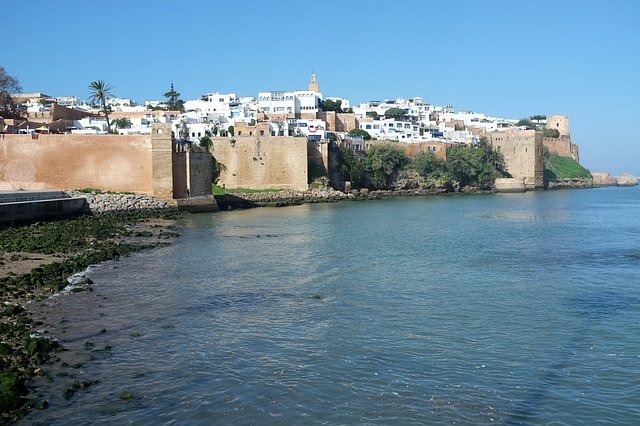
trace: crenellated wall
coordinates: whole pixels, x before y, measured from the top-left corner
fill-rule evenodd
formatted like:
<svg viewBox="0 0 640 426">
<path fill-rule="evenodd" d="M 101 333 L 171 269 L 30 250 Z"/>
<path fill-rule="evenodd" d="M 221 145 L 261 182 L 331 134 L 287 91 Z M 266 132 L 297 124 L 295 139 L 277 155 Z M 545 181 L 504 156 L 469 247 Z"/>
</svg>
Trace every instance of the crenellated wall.
<svg viewBox="0 0 640 426">
<path fill-rule="evenodd" d="M 579 162 L 579 147 L 577 144 L 573 144 L 571 136 L 567 137 L 553 138 L 543 138 L 543 145 L 548 148 L 550 152 L 558 153 L 558 155 L 571 158 L 577 162 Z"/>
</svg>

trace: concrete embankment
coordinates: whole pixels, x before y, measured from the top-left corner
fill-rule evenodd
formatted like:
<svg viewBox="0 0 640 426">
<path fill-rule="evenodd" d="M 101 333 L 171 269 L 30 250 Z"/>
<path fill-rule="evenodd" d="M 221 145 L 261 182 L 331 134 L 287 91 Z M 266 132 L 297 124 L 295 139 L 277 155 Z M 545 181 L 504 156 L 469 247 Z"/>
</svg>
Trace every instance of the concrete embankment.
<svg viewBox="0 0 640 426">
<path fill-rule="evenodd" d="M 85 214 L 103 214 L 145 212 L 157 212 L 178 209 L 177 203 L 172 204 L 165 201 L 156 199 L 152 196 L 145 194 L 112 194 L 90 193 L 75 191 L 2 191 L 0 195 L 0 224 L 23 223 L 65 217 L 70 217 Z"/>
<path fill-rule="evenodd" d="M 72 198 L 62 191 L 4 191 L 0 193 L 0 224 L 4 225 L 12 223 L 18 223 L 39 220 L 44 220 L 58 217 L 79 215 L 83 212 L 86 202 L 84 199 Z"/>
</svg>

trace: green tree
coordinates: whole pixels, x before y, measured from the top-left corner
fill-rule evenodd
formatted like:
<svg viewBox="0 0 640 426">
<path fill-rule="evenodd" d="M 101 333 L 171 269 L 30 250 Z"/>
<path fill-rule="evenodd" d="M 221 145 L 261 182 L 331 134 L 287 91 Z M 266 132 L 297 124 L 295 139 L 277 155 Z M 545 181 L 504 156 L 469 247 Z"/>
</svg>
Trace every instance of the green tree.
<svg viewBox="0 0 640 426">
<path fill-rule="evenodd" d="M 112 124 L 114 125 L 116 129 L 120 129 L 129 128 L 133 125 L 130 119 L 126 117 L 121 117 L 113 120 Z"/>
<path fill-rule="evenodd" d="M 525 118 L 527 119 L 522 119 L 517 122 L 519 123 L 516 123 L 516 126 L 521 127 L 519 126 L 524 126 L 530 129 L 537 130 L 535 131 L 539 130 L 539 127 L 534 124 L 529 118 Z"/>
<path fill-rule="evenodd" d="M 364 140 L 371 140 L 372 138 L 370 134 L 366 131 L 362 129 L 359 129 L 355 128 L 357 129 L 353 129 L 348 132 L 350 134 L 363 136 Z"/>
<path fill-rule="evenodd" d="M 236 135 L 235 134 L 235 129 L 233 125 L 228 127 L 228 133 L 232 136 Z"/>
<path fill-rule="evenodd" d="M 341 107 L 342 101 L 340 100 L 333 101 L 335 100 L 326 99 L 328 100 L 324 100 L 320 101 L 320 106 L 323 111 L 334 111 L 337 113 L 342 113 L 343 111 Z"/>
<path fill-rule="evenodd" d="M 483 150 L 464 146 L 455 146 L 447 149 L 447 159 L 446 163 L 448 174 L 461 184 L 461 186 L 466 186 L 477 181 L 478 175 L 483 170 L 484 162 L 483 158 L 484 154 Z"/>
<path fill-rule="evenodd" d="M 111 128 L 108 115 L 110 108 L 108 105 L 108 100 L 109 96 L 113 96 L 111 91 L 114 87 L 109 84 L 104 82 L 104 80 L 98 80 L 90 83 L 89 87 L 90 91 L 90 95 L 89 99 L 93 102 L 99 102 L 101 107 L 102 112 L 105 114 L 107 125 L 107 132 L 110 133 Z"/>
<path fill-rule="evenodd" d="M 352 148 L 346 147 L 340 147 L 338 155 L 340 166 L 340 171 L 342 172 L 344 180 L 351 182 L 352 186 L 359 188 L 364 186 L 366 179 L 366 172 L 364 162 L 356 156 Z"/>
<path fill-rule="evenodd" d="M 174 88 L 173 81 L 171 84 L 171 90 L 162 95 L 168 99 L 166 103 L 168 110 L 173 111 L 184 111 L 184 106 L 183 101 L 179 99 L 180 95 Z"/>
<path fill-rule="evenodd" d="M 372 118 L 375 119 L 379 116 L 378 115 L 376 111 L 367 111 L 366 113 L 366 117 Z"/>
<path fill-rule="evenodd" d="M 384 114 L 386 118 L 401 118 L 405 116 L 406 116 L 406 112 L 404 109 L 395 107 L 396 108 L 391 108 L 386 110 Z"/>
<path fill-rule="evenodd" d="M 210 137 L 206 135 L 202 137 L 201 137 L 199 142 L 200 146 L 204 148 L 206 152 L 210 152 L 210 149 L 213 144 L 213 143 Z"/>
<path fill-rule="evenodd" d="M 11 95 L 12 94 L 17 94 L 21 92 L 22 88 L 18 80 L 14 77 L 7 74 L 4 67 L 0 65 L 0 117 L 5 118 L 20 118 L 26 115 L 26 106 L 15 102 Z"/>
<path fill-rule="evenodd" d="M 419 151 L 414 157 L 411 163 L 413 167 L 419 175 L 426 178 L 431 176 L 440 175 L 446 172 L 446 167 L 445 162 L 441 159 L 436 157 L 435 153 L 432 151 Z"/>
<path fill-rule="evenodd" d="M 550 129 L 548 128 L 544 130 L 543 135 L 544 137 L 553 138 L 559 138 L 560 134 L 559 130 L 557 129 L 552 128 Z"/>
<path fill-rule="evenodd" d="M 364 162 L 367 171 L 371 173 L 371 180 L 372 184 L 375 189 L 382 189 L 388 187 L 389 181 L 394 172 L 395 172 L 405 165 L 409 163 L 409 159 L 403 150 L 396 148 L 389 144 L 373 145 L 367 153 Z"/>
</svg>

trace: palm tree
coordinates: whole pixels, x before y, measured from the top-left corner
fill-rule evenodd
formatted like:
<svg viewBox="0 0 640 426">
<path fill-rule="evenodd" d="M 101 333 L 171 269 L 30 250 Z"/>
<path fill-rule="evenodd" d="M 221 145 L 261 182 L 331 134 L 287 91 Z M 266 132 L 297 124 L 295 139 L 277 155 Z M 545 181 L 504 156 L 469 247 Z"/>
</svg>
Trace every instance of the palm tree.
<svg viewBox="0 0 640 426">
<path fill-rule="evenodd" d="M 113 120 L 113 123 L 116 129 L 120 129 L 129 128 L 133 125 L 130 119 L 126 117 L 121 117 Z"/>
<path fill-rule="evenodd" d="M 107 124 L 107 132 L 110 133 L 110 124 L 108 116 L 108 110 L 107 101 L 109 96 L 112 96 L 111 91 L 114 87 L 109 84 L 104 82 L 104 80 L 98 80 L 90 83 L 89 88 L 91 90 L 90 95 L 90 100 L 93 102 L 98 101 L 101 105 L 106 118 Z"/>
</svg>

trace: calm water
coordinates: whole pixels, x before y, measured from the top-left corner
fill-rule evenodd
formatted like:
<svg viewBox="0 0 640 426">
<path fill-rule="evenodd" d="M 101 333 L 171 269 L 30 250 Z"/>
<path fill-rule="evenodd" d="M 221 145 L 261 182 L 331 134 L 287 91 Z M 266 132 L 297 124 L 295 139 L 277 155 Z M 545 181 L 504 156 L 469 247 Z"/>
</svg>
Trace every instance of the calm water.
<svg viewBox="0 0 640 426">
<path fill-rule="evenodd" d="M 48 410 L 31 413 L 22 424 L 47 424 L 391 424 L 640 424 L 640 187 L 553 191 L 480 196 L 436 196 L 263 209 L 193 215 L 181 221 L 181 237 L 172 245 L 99 266 L 91 272 L 95 292 L 52 298 L 43 315 L 56 324 L 47 333 L 60 338 L 71 350 L 60 355 L 64 362 L 83 364 L 80 368 L 49 366 L 54 382 L 41 388 L 53 392 Z M 60 395 L 74 381 L 100 380 L 65 401 Z M 123 390 L 135 396 L 130 401 L 119 398 Z M 67 377 L 53 376 L 59 370 L 69 372 Z"/>
</svg>

